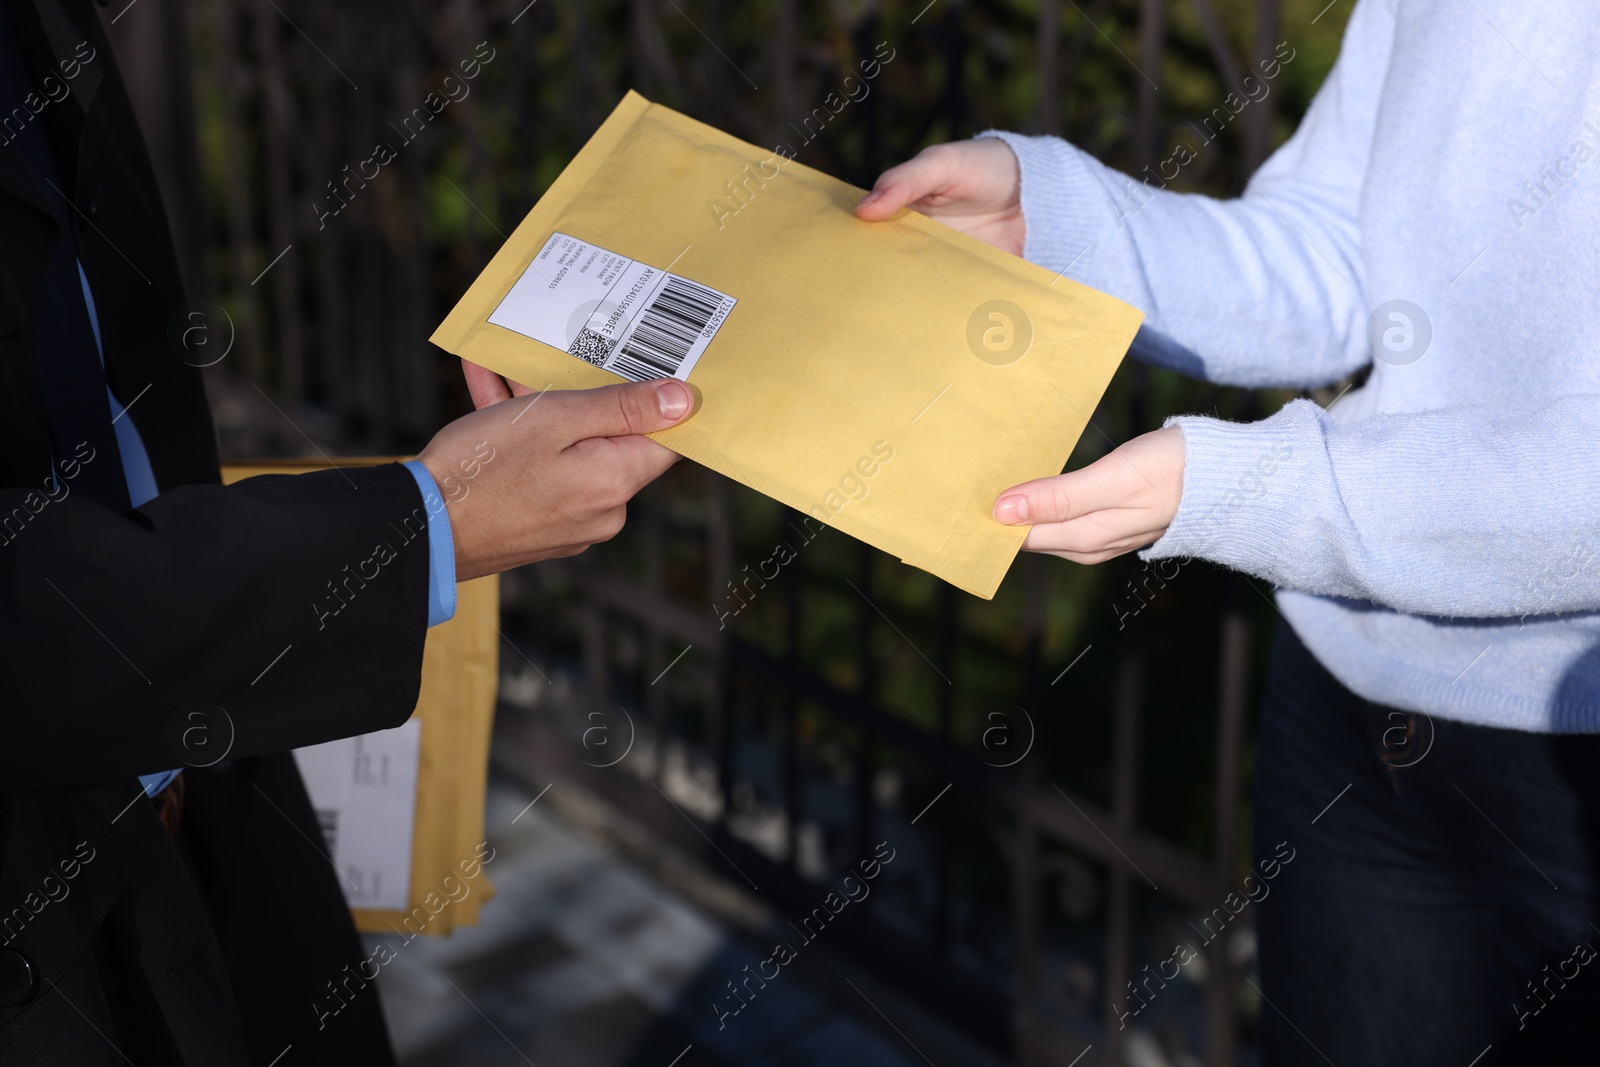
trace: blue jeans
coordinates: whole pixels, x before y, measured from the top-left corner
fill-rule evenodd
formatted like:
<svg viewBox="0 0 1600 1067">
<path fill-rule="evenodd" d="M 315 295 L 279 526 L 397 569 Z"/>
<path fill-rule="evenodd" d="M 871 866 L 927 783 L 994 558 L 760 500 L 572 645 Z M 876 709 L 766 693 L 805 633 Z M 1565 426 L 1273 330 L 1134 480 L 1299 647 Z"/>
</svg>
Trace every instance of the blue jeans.
<svg viewBox="0 0 1600 1067">
<path fill-rule="evenodd" d="M 1258 738 L 1253 848 L 1257 863 L 1293 851 L 1258 908 L 1264 1067 L 1330 1063 L 1336 1067 L 1453 1067 L 1600 1062 L 1600 923 L 1595 866 L 1600 838 L 1600 736 L 1535 734 L 1445 721 L 1374 705 L 1349 692 L 1319 664 L 1287 625 L 1278 634 Z"/>
</svg>

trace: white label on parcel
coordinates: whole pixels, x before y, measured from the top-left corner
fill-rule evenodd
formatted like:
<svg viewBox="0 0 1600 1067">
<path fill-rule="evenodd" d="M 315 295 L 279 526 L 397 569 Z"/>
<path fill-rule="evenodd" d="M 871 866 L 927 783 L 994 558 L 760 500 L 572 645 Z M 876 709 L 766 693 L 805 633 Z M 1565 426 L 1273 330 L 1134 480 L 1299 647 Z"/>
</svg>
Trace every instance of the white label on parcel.
<svg viewBox="0 0 1600 1067">
<path fill-rule="evenodd" d="M 569 235 L 554 232 L 487 321 L 567 352 L 585 361 L 634 381 L 673 377 L 685 381 L 737 302 L 729 295 L 668 271 L 641 263 Z"/>
<path fill-rule="evenodd" d="M 293 751 L 350 907 L 402 911 L 410 906 L 411 863 L 420 757 L 421 719 L 413 717 L 400 727 L 299 749 Z"/>
</svg>

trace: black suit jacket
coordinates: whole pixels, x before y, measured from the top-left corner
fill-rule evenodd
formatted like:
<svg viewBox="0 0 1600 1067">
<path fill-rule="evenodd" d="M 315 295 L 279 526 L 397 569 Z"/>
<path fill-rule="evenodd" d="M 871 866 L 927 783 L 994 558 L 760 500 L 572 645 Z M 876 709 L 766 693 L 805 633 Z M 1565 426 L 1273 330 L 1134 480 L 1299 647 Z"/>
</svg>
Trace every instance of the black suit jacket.
<svg viewBox="0 0 1600 1067">
<path fill-rule="evenodd" d="M 391 1062 L 375 989 L 353 987 L 347 970 L 363 958 L 289 749 L 401 724 L 417 699 L 427 608 L 428 557 L 425 538 L 411 544 L 422 499 L 409 473 L 396 465 L 220 484 L 214 434 L 199 373 L 181 359 L 167 327 L 185 304 L 160 198 L 111 50 L 88 0 L 4 0 L 35 81 L 61 60 L 93 50 L 64 98 L 31 119 L 49 124 L 74 208 L 78 252 L 96 298 L 109 383 L 142 434 L 162 494 L 144 506 L 122 514 L 71 492 L 70 463 L 52 491 L 50 434 L 40 386 L 39 287 L 58 228 L 15 145 L 0 145 L 0 993 L 16 999 L 19 968 L 31 965 L 38 987 L 19 1004 L 0 1006 L 0 1064 L 268 1064 L 292 1045 L 281 1065 Z M 184 827 L 176 842 L 167 835 L 135 775 L 212 760 L 227 748 L 223 762 L 189 769 Z M 398 550 L 374 580 L 348 579 L 380 542 Z M 330 600 L 330 582 L 348 607 L 320 618 L 314 603 Z M 318 1014 L 336 986 L 349 1007 L 332 1017 Z"/>
</svg>

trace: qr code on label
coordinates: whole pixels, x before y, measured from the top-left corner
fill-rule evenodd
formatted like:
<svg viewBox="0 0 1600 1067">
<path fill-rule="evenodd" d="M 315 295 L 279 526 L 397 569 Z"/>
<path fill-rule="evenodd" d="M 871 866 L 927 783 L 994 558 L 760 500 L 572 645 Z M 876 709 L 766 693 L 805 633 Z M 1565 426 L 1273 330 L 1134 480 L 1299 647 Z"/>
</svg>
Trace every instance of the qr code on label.
<svg viewBox="0 0 1600 1067">
<path fill-rule="evenodd" d="M 585 326 L 568 348 L 568 353 L 596 366 L 602 366 L 610 356 L 617 343 L 617 338 L 608 338 Z"/>
</svg>

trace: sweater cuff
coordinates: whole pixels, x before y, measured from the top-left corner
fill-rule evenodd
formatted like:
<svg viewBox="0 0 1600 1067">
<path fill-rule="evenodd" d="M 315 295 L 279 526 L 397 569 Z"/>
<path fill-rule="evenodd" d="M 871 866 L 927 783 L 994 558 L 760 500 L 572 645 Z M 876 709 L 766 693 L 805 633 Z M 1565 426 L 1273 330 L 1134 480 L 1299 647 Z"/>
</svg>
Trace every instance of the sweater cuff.
<svg viewBox="0 0 1600 1067">
<path fill-rule="evenodd" d="M 1265 574 L 1278 570 L 1294 530 L 1301 526 L 1304 509 L 1312 504 L 1307 480 L 1312 457 L 1308 434 L 1320 438 L 1322 409 L 1309 400 L 1296 400 L 1265 421 L 1244 424 L 1197 416 L 1169 417 L 1164 426 L 1178 426 L 1184 435 L 1185 455 L 1182 495 L 1178 510 L 1165 535 L 1139 554 L 1143 559 L 1204 558 L 1248 573 Z"/>
<path fill-rule="evenodd" d="M 990 130 L 977 135 L 981 138 L 998 138 L 1009 146 L 1018 160 L 1020 175 L 1020 197 L 1025 225 L 1024 259 L 1076 279 L 1069 268 L 1080 262 L 1098 240 L 1112 216 L 1107 210 L 1107 193 L 1090 168 L 1099 166 L 1080 150 L 1058 137 L 1026 136 L 1004 131 Z"/>
</svg>

